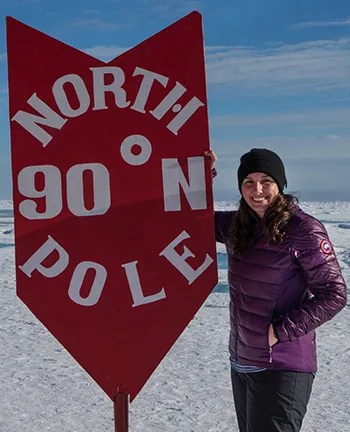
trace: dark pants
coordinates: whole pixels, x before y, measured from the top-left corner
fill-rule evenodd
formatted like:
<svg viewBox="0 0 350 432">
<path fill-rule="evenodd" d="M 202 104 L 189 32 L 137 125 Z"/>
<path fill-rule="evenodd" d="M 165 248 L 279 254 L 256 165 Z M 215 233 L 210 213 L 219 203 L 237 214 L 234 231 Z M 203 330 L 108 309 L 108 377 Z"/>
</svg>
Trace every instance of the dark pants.
<svg viewBox="0 0 350 432">
<path fill-rule="evenodd" d="M 312 373 L 295 372 L 287 371 L 273 371 L 269 370 L 261 372 L 251 373 L 238 373 L 231 369 L 231 374 L 235 407 L 240 432 L 296 432 L 300 431 L 302 423 L 310 396 L 314 377 Z"/>
</svg>

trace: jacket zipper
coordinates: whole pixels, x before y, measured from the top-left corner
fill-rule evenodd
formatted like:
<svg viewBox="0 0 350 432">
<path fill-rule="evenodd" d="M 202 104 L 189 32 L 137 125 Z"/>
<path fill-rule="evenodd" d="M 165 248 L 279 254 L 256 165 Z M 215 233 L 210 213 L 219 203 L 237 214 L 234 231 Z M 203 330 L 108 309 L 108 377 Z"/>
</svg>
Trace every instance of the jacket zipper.
<svg viewBox="0 0 350 432">
<path fill-rule="evenodd" d="M 272 358 L 272 348 L 273 347 L 269 346 L 269 363 L 272 363 L 273 359 Z"/>
<path fill-rule="evenodd" d="M 236 297 L 235 312 L 235 326 L 236 330 L 235 345 L 235 360 L 237 363 L 238 359 L 238 355 L 237 351 L 238 347 L 238 309 L 240 297 L 240 293 L 239 293 L 237 289 L 236 292 L 237 299 Z M 241 283 L 240 285 L 240 290 L 241 288 Z"/>
</svg>

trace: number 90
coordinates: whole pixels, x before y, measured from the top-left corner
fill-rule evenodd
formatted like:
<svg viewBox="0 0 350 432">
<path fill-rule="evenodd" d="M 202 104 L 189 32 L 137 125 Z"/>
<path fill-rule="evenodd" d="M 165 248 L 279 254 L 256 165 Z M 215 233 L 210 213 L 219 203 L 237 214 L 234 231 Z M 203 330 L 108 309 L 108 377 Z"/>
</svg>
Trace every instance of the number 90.
<svg viewBox="0 0 350 432">
<path fill-rule="evenodd" d="M 67 203 L 69 210 L 76 216 L 90 216 L 101 215 L 107 212 L 110 207 L 111 202 L 109 173 L 107 169 L 104 165 L 97 163 L 91 163 L 89 164 L 80 164 L 72 166 L 68 171 L 66 177 Z M 18 190 L 25 198 L 43 198 L 45 201 L 45 211 L 39 213 L 38 208 L 37 201 L 32 199 L 25 199 L 20 203 L 19 208 L 21 215 L 28 219 L 34 220 L 41 219 L 50 219 L 55 217 L 61 213 L 62 209 L 62 183 L 61 172 L 56 166 L 50 165 L 27 166 L 21 170 L 18 176 Z M 87 210 L 84 195 L 84 172 L 90 172 L 92 176 L 93 190 L 93 207 Z M 44 185 L 41 189 L 36 188 L 35 177 L 38 173 L 43 175 Z"/>
</svg>

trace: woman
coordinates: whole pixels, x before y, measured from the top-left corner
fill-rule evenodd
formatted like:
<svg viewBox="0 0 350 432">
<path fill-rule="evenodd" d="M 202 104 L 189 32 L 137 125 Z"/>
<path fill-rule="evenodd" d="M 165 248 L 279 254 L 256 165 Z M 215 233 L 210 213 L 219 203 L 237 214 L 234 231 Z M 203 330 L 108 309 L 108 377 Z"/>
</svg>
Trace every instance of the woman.
<svg viewBox="0 0 350 432">
<path fill-rule="evenodd" d="M 234 401 L 240 432 L 295 432 L 300 430 L 311 392 L 316 366 L 315 329 L 338 313 L 346 305 L 346 286 L 332 246 L 325 229 L 320 222 L 300 209 L 294 196 L 282 193 L 287 183 L 283 162 L 276 153 L 266 149 L 253 149 L 241 157 L 238 173 L 238 185 L 242 196 L 237 211 L 215 212 L 216 241 L 226 244 L 228 255 L 228 280 L 230 292 L 230 340 L 229 345 Z M 211 158 L 213 169 L 216 159 L 215 152 L 206 152 Z"/>
</svg>

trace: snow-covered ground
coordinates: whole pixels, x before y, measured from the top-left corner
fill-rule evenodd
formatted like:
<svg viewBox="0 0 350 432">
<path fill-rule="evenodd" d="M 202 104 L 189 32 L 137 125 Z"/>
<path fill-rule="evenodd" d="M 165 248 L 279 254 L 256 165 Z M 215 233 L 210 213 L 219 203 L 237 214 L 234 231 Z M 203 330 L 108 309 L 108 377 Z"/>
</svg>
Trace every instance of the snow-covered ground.
<svg viewBox="0 0 350 432">
<path fill-rule="evenodd" d="M 15 296 L 14 248 L 12 203 L 2 201 L 0 205 L 0 425 L 0 432 L 105 432 L 114 430 L 112 402 L 21 302 Z M 130 406 L 130 432 L 237 432 L 231 393 L 227 347 L 229 327 L 224 249 L 219 247 L 220 283 L 217 289 L 213 292 L 134 401 Z M 350 370 L 349 306 L 336 317 L 318 330 L 318 358 L 319 366 L 307 415 L 304 421 L 303 432 L 350 432 L 350 400 L 349 396 Z M 340 202 L 301 203 L 306 211 L 320 219 L 325 225 L 334 244 L 345 278 L 350 287 L 350 203 Z M 216 207 L 222 209 L 231 207 L 230 203 L 217 203 Z"/>
</svg>

